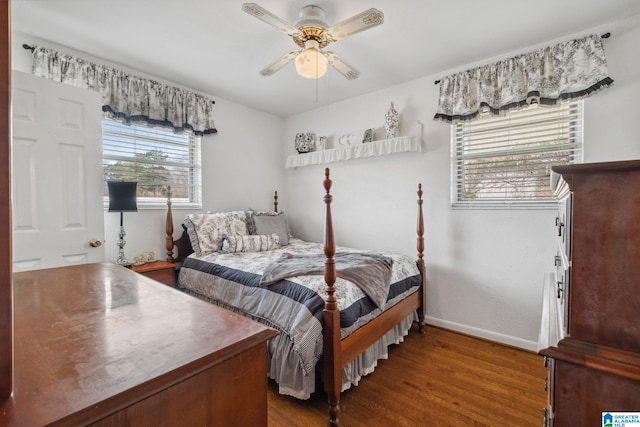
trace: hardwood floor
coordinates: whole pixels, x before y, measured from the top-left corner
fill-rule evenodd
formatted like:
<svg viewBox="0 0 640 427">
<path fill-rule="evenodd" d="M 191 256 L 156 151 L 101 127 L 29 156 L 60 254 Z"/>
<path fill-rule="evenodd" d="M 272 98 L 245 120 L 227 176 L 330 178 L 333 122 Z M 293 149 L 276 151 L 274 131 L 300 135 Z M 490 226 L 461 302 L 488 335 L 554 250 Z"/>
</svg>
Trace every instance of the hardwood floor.
<svg viewBox="0 0 640 427">
<path fill-rule="evenodd" d="M 360 384 L 341 395 L 340 426 L 427 426 L 431 425 L 450 426 L 541 426 L 543 419 L 543 409 L 546 405 L 546 393 L 544 389 L 546 373 L 542 357 L 534 353 L 490 342 L 434 327 L 427 327 L 424 335 L 411 331 L 402 345 L 390 347 L 389 359 L 380 361 L 375 372 L 361 380 Z M 315 393 L 310 400 L 302 401 L 278 394 L 275 384 L 271 380 L 268 395 L 269 427 L 290 426 L 328 426 L 327 403 L 325 393 Z"/>
</svg>

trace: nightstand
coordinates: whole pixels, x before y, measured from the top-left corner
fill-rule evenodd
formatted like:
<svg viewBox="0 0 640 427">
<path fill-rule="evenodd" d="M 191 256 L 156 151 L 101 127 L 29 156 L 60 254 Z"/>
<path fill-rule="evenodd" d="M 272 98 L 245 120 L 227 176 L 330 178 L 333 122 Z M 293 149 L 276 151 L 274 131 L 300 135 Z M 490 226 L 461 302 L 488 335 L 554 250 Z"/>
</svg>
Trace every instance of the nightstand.
<svg viewBox="0 0 640 427">
<path fill-rule="evenodd" d="M 176 282 L 176 275 L 175 264 L 163 261 L 156 261 L 140 265 L 132 265 L 131 269 L 138 273 L 167 285 L 171 286 L 175 286 Z"/>
</svg>

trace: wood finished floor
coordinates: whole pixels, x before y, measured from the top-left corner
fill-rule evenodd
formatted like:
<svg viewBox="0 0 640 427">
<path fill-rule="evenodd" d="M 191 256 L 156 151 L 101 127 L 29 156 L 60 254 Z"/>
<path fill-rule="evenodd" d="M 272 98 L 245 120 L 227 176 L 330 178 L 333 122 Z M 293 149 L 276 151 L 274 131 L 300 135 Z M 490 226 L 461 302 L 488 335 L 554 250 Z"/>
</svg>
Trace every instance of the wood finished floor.
<svg viewBox="0 0 640 427">
<path fill-rule="evenodd" d="M 522 427 L 542 425 L 543 409 L 546 405 L 545 379 L 546 375 L 542 357 L 530 352 L 467 336 L 435 327 L 427 327 L 425 335 L 413 330 L 401 345 L 390 347 L 389 360 L 380 360 L 375 372 L 361 380 L 360 384 L 341 395 L 340 410 L 340 425 L 345 427 L 360 426 L 372 427 L 379 426 L 512 426 Z M 310 400 L 302 401 L 278 394 L 274 383 L 270 380 L 268 394 L 269 427 L 314 426 L 328 426 L 326 394 L 316 392 Z"/>
</svg>

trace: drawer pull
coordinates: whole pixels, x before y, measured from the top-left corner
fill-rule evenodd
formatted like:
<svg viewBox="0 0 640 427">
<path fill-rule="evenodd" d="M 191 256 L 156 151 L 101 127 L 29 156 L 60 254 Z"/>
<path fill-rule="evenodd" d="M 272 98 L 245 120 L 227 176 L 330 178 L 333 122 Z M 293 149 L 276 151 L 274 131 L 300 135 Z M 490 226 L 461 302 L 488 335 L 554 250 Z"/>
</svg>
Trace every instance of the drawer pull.
<svg viewBox="0 0 640 427">
<path fill-rule="evenodd" d="M 557 298 L 560 299 L 562 298 L 563 288 L 563 282 L 561 281 L 557 281 Z"/>
</svg>

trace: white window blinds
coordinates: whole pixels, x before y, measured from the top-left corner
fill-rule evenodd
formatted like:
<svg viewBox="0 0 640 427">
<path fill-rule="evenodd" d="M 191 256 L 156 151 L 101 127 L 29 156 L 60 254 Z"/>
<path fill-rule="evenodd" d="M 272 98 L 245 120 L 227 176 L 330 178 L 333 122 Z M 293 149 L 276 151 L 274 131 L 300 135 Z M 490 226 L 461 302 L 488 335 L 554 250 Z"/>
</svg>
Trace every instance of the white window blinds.
<svg viewBox="0 0 640 427">
<path fill-rule="evenodd" d="M 112 180 L 138 181 L 138 206 L 166 204 L 167 187 L 171 186 L 173 205 L 201 205 L 201 177 L 200 138 L 192 135 L 178 134 L 169 131 L 141 126 L 126 125 L 110 120 L 102 120 L 103 142 L 103 161 L 105 181 Z M 106 182 L 104 197 L 108 198 Z"/>
<path fill-rule="evenodd" d="M 533 105 L 521 110 L 510 111 L 503 116 L 492 116 L 452 125 L 452 174 L 452 200 L 454 206 L 483 206 L 513 204 L 539 204 L 555 200 L 549 184 L 551 165 L 577 163 L 582 162 L 583 120 L 583 101 L 578 101 L 550 107 Z"/>
</svg>

